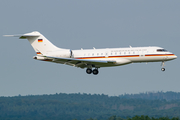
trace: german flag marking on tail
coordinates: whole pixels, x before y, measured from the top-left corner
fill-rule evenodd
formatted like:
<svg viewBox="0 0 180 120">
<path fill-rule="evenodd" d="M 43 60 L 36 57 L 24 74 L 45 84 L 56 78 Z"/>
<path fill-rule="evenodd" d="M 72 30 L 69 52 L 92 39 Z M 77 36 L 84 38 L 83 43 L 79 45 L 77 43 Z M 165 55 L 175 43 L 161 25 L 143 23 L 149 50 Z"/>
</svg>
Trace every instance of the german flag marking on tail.
<svg viewBox="0 0 180 120">
<path fill-rule="evenodd" d="M 38 39 L 38 42 L 43 42 L 43 39 Z"/>
</svg>

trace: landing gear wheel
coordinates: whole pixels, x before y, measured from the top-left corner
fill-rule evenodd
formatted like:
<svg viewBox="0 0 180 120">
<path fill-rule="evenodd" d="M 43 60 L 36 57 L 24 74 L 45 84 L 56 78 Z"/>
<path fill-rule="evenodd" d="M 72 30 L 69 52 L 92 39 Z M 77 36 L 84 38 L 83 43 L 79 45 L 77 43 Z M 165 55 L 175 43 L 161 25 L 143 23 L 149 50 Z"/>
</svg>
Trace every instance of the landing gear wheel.
<svg viewBox="0 0 180 120">
<path fill-rule="evenodd" d="M 161 68 L 162 71 L 165 71 L 165 68 Z"/>
<path fill-rule="evenodd" d="M 91 74 L 92 73 L 92 69 L 88 68 L 87 68 L 86 72 L 87 74 Z"/>
<path fill-rule="evenodd" d="M 98 69 L 95 69 L 92 71 L 94 75 L 97 75 L 99 73 Z"/>
</svg>

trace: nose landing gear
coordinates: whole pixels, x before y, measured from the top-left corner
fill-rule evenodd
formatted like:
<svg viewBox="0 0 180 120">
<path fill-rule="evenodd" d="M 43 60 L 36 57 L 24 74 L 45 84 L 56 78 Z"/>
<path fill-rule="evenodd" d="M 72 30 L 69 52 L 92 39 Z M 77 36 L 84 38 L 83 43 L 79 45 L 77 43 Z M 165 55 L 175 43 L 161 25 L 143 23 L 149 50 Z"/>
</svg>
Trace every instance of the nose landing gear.
<svg viewBox="0 0 180 120">
<path fill-rule="evenodd" d="M 165 71 L 165 68 L 161 68 L 162 71 Z"/>
</svg>

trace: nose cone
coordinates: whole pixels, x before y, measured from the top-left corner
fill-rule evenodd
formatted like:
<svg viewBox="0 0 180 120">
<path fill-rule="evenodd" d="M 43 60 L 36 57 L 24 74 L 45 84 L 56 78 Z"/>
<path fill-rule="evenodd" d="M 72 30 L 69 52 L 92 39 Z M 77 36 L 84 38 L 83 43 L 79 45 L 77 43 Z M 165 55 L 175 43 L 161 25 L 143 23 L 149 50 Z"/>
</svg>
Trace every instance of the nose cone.
<svg viewBox="0 0 180 120">
<path fill-rule="evenodd" d="M 168 60 L 173 60 L 177 58 L 178 57 L 174 54 L 171 54 L 165 58 Z"/>
<path fill-rule="evenodd" d="M 178 57 L 175 55 L 174 58 L 175 59 Z"/>
<path fill-rule="evenodd" d="M 171 59 L 176 59 L 178 57 L 174 54 L 175 55 L 171 56 Z"/>
</svg>

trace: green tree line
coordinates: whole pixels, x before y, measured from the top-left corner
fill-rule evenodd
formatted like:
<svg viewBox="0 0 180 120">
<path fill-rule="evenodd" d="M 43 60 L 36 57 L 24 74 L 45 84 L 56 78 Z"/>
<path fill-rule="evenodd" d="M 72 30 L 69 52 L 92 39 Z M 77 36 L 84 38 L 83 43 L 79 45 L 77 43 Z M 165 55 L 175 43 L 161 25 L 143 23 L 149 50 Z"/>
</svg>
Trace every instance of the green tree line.
<svg viewBox="0 0 180 120">
<path fill-rule="evenodd" d="M 125 119 L 120 117 L 114 116 L 112 116 L 106 120 L 180 120 L 179 117 L 175 117 L 171 118 L 167 117 L 153 118 L 155 117 L 150 118 L 149 116 L 140 115 L 142 116 L 135 116 L 131 118 L 127 118 Z M 86 119 L 89 120 L 99 120 L 97 119 L 89 118 L 91 119 Z M 73 119 L 76 120 L 78 119 Z"/>
<path fill-rule="evenodd" d="M 180 100 L 152 100 L 144 99 L 120 98 L 116 96 L 109 96 L 102 94 L 93 94 L 95 95 L 87 94 L 70 94 L 58 93 L 60 94 L 46 95 L 32 95 L 26 96 L 4 97 L 0 97 L 0 120 L 11 119 L 15 119 L 22 120 L 26 119 L 41 120 L 51 119 L 56 120 L 71 120 L 75 119 L 80 120 L 94 119 L 101 120 L 113 119 L 117 120 L 128 119 L 128 120 L 135 119 L 134 117 L 150 116 L 148 118 L 155 120 L 158 118 L 166 119 L 180 117 Z"/>
<path fill-rule="evenodd" d="M 135 99 L 142 99 L 157 100 L 168 100 L 166 101 L 175 100 L 179 100 L 180 98 L 180 92 L 174 92 L 170 91 L 164 92 L 160 91 L 162 92 L 150 92 L 135 94 L 128 94 L 120 95 L 119 97 L 121 98 L 132 99 L 130 98 Z"/>
</svg>

